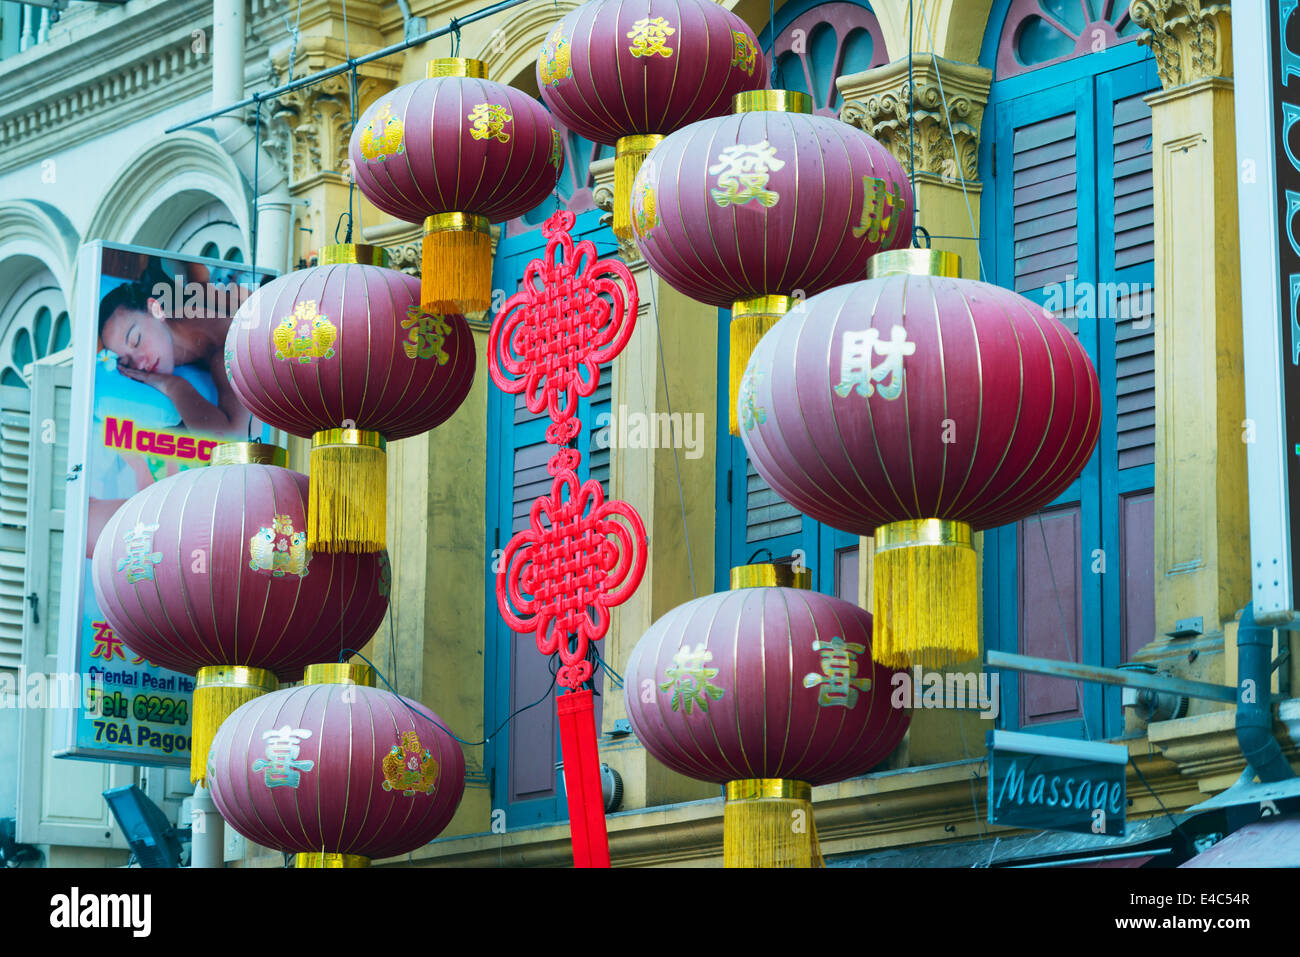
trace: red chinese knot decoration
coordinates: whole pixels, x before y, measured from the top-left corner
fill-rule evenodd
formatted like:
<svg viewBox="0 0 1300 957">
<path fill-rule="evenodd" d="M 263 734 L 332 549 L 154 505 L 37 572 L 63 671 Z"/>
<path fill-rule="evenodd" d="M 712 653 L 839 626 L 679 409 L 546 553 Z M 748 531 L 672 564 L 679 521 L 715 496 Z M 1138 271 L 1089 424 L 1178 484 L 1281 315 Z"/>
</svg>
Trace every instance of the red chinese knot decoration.
<svg viewBox="0 0 1300 957">
<path fill-rule="evenodd" d="M 626 600 L 640 584 L 646 565 L 646 533 L 640 516 L 628 503 L 606 499 L 598 480 L 579 481 L 580 451 L 568 446 L 582 430 L 576 415 L 578 397 L 590 397 L 599 385 L 600 365 L 623 351 L 633 330 L 638 303 L 637 287 L 624 263 L 598 259 L 592 241 L 574 242 L 569 232 L 576 222 L 573 213 L 560 210 L 544 224 L 545 254 L 528 265 L 519 292 L 505 302 L 493 321 L 489 342 L 489 370 L 494 383 L 507 394 L 524 394 L 530 412 L 546 411 L 552 421 L 545 434 L 548 442 L 559 447 L 547 465 L 553 480 L 551 493 L 534 501 L 528 527 L 514 536 L 504 550 L 503 572 L 497 578 L 497 599 L 504 620 L 514 631 L 534 634 L 541 654 L 561 656 L 557 682 L 570 690 L 558 702 L 576 865 L 609 866 L 590 690 L 583 687 L 593 678 L 592 643 L 604 637 L 610 624 L 609 608 Z"/>
</svg>

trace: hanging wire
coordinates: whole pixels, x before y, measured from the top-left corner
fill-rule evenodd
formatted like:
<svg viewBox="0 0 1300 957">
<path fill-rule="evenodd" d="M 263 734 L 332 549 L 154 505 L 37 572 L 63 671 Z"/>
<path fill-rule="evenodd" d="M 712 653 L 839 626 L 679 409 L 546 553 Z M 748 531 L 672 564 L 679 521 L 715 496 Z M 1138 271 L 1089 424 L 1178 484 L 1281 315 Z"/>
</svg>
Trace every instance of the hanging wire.
<svg viewBox="0 0 1300 957">
<path fill-rule="evenodd" d="M 975 246 L 979 269 L 979 276 L 982 281 L 989 281 L 982 256 L 982 250 L 978 238 L 978 231 L 975 225 L 968 187 L 954 133 L 950 120 L 948 121 L 949 137 L 953 147 L 953 156 L 966 205 L 973 238 L 975 238 Z M 945 117 L 951 117 L 936 55 L 935 60 L 935 74 Z M 935 48 L 933 32 L 927 19 L 923 16 L 932 52 Z"/>
<path fill-rule="evenodd" d="M 680 466 L 676 441 L 673 441 L 673 456 L 687 559 L 693 599 L 698 596 L 689 529 L 687 520 Z M 656 339 L 658 344 L 659 365 L 665 392 L 665 403 L 670 423 L 672 418 L 672 410 L 669 386 L 663 349 L 662 330 L 658 323 L 657 299 L 655 292 L 656 281 L 651 277 L 649 284 L 651 300 L 651 316 L 655 326 Z M 683 422 L 683 435 L 685 430 Z"/>
<path fill-rule="evenodd" d="M 425 720 L 430 721 L 458 742 L 464 745 L 474 747 L 486 745 L 518 715 L 540 704 L 548 698 L 555 687 L 558 670 L 556 656 L 551 656 L 548 666 L 552 675 L 552 681 L 546 692 L 537 700 L 514 711 L 489 734 L 479 741 L 469 741 L 459 737 L 444 725 L 431 717 L 431 713 L 421 712 L 412 707 L 405 698 L 399 697 L 405 707 L 413 713 Z M 366 663 L 393 693 L 397 694 L 396 690 L 381 671 L 364 655 L 358 649 L 342 649 L 338 660 L 342 664 L 348 655 L 354 655 Z"/>
<path fill-rule="evenodd" d="M 288 13 L 285 14 L 284 19 L 286 30 L 292 35 L 292 43 L 289 55 L 287 82 L 293 80 L 296 52 L 300 36 L 300 23 L 303 0 L 298 0 L 296 20 L 292 27 L 289 23 Z"/>
<path fill-rule="evenodd" d="M 777 88 L 776 82 L 777 70 L 777 59 L 775 43 L 775 15 L 774 0 L 769 0 L 769 27 L 770 49 L 771 62 L 769 68 L 769 79 L 771 87 Z"/>
<path fill-rule="evenodd" d="M 253 213 L 251 229 L 251 240 L 250 261 L 256 269 L 259 233 L 258 226 L 260 200 L 259 189 L 260 170 L 259 170 L 260 152 L 261 113 L 262 100 L 256 102 L 255 117 L 255 139 L 253 185 Z"/>
<path fill-rule="evenodd" d="M 908 0 L 908 93 L 909 97 L 908 120 L 910 183 L 913 194 L 913 212 L 914 222 L 919 220 L 919 193 L 917 188 L 915 164 L 915 103 L 914 58 L 915 49 L 914 38 L 914 17 L 913 0 Z M 913 241 L 914 247 L 916 242 L 915 231 Z"/>
<path fill-rule="evenodd" d="M 355 129 L 358 115 L 357 102 L 357 73 L 355 64 L 349 72 L 349 101 L 350 123 L 349 136 Z M 349 244 L 353 242 L 355 179 L 354 171 L 350 171 L 349 179 L 347 216 L 348 224 L 344 242 Z M 351 62 L 348 22 L 347 0 L 342 1 L 342 13 L 345 48 L 345 58 Z M 337 225 L 334 238 L 337 244 Z"/>
</svg>

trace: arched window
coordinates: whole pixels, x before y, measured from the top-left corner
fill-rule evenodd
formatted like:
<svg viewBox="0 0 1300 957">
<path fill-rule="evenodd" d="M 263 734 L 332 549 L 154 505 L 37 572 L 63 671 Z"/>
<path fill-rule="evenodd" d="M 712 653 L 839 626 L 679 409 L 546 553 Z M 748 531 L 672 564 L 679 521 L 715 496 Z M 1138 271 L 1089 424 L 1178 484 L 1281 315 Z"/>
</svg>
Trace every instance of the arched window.
<svg viewBox="0 0 1300 957">
<path fill-rule="evenodd" d="M 0 304 L 0 386 L 27 388 L 30 382 L 30 364 L 67 347 L 71 339 L 71 326 L 61 290 L 49 272 L 42 269 L 21 285 L 6 303 Z"/>
<path fill-rule="evenodd" d="M 242 263 L 246 261 L 244 238 L 232 215 L 222 202 L 214 200 L 195 211 L 174 230 L 164 244 L 163 248 L 174 252 Z"/>
<path fill-rule="evenodd" d="M 837 77 L 865 71 L 888 63 L 889 59 L 880 25 L 869 5 L 849 2 L 809 3 L 789 3 L 777 13 L 776 66 L 774 87 L 811 94 L 815 113 L 837 117 L 843 102 L 834 81 Z M 760 37 L 764 51 L 770 54 L 771 46 L 770 34 L 765 31 Z"/>
<path fill-rule="evenodd" d="M 1142 32 L 1129 15 L 1127 0 L 1013 0 L 1006 15 L 997 52 L 995 75 L 997 79 L 1014 76 L 1070 59 L 1104 51 L 1114 46 L 1135 40 Z"/>
</svg>

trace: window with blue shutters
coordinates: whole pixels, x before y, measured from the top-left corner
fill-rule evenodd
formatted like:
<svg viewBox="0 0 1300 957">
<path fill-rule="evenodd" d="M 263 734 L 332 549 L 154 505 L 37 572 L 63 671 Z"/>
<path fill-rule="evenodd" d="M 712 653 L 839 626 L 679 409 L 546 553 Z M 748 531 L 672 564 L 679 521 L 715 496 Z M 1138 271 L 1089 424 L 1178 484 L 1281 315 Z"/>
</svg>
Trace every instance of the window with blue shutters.
<svg viewBox="0 0 1300 957">
<path fill-rule="evenodd" d="M 1051 308 L 1083 342 L 1100 376 L 1103 418 L 1098 449 L 1074 485 L 1035 516 L 985 533 L 984 539 L 984 632 L 987 647 L 1047 658 L 1116 667 L 1154 637 L 1154 227 L 1152 197 L 1151 111 L 1144 98 L 1160 88 L 1151 51 L 1138 45 L 1125 5 L 1097 2 L 1065 8 L 1047 0 L 1000 0 L 986 34 L 982 62 L 995 71 L 981 144 L 982 204 L 981 247 L 988 279 Z M 1068 736 L 1108 737 L 1123 732 L 1118 689 L 1033 675 L 1005 673 L 1001 726 Z"/>
<path fill-rule="evenodd" d="M 485 722 L 489 731 L 502 723 L 510 714 L 538 700 L 552 687 L 550 698 L 516 716 L 486 748 L 486 763 L 493 808 L 505 810 L 508 828 L 556 822 L 567 818 L 567 804 L 555 770 L 560 754 L 552 678 L 547 659 L 537 649 L 534 635 L 513 633 L 501 618 L 495 592 L 497 560 L 513 534 L 528 527 L 532 505 L 539 496 L 550 495 L 553 480 L 546 467 L 555 450 L 544 438 L 549 416 L 529 413 L 523 395 L 507 395 L 490 383 L 488 401 L 487 525 L 489 564 L 487 582 L 485 669 Z M 602 366 L 600 385 L 591 397 L 579 400 L 578 414 L 584 428 L 576 441 L 583 458 L 578 473 L 580 481 L 599 480 L 608 498 L 610 454 L 608 436 L 612 367 Z M 531 229 L 501 239 L 494 264 L 494 288 L 513 296 L 530 261 L 543 256 L 546 242 L 539 229 Z M 618 252 L 611 229 L 601 226 L 599 210 L 580 214 L 572 232 L 575 241 L 594 240 L 599 258 L 614 256 Z M 601 720 L 602 698 L 595 698 L 597 728 Z"/>
</svg>

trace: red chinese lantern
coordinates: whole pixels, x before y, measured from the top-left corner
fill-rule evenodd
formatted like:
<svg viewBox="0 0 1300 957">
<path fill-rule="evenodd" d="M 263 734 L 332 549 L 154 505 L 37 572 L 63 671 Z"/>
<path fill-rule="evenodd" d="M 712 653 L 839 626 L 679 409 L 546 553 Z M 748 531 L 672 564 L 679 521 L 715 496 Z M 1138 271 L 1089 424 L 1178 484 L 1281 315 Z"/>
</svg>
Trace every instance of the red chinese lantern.
<svg viewBox="0 0 1300 957">
<path fill-rule="evenodd" d="M 337 658 L 343 648 L 360 648 L 375 634 L 387 609 L 390 575 L 387 554 L 339 555 L 313 553 L 306 543 L 308 477 L 282 467 L 284 450 L 262 445 L 238 443 L 218 446 L 209 467 L 180 472 L 143 489 L 119 508 L 102 530 L 93 553 L 92 574 L 96 600 L 113 629 L 130 649 L 158 666 L 198 676 L 194 694 L 191 778 L 202 781 L 208 745 L 223 719 L 245 701 L 299 678 L 308 663 Z"/>
<path fill-rule="evenodd" d="M 348 244 L 323 248 L 320 266 L 291 273 L 263 286 L 240 307 L 226 342 L 227 376 L 244 405 L 262 420 L 295 435 L 312 438 L 308 548 L 324 551 L 379 551 L 386 538 L 386 442 L 429 431 L 450 417 L 468 394 L 474 376 L 475 354 L 472 332 L 462 315 L 433 315 L 421 307 L 418 280 L 382 266 L 384 252 L 373 247 Z"/>
<path fill-rule="evenodd" d="M 358 867 L 379 859 L 410 853 L 435 838 L 449 824 L 463 795 L 465 770 L 461 749 L 434 713 L 415 701 L 373 687 L 373 671 L 364 665 L 326 664 L 307 667 L 304 686 L 267 695 L 241 707 L 221 726 L 210 752 L 208 778 L 212 798 L 225 821 L 251 842 L 287 853 L 297 852 L 297 867 Z"/>
<path fill-rule="evenodd" d="M 652 270 L 678 291 L 696 300 L 732 310 L 730 349 L 730 430 L 738 435 L 734 412 L 737 385 L 753 348 L 765 332 L 800 299 L 863 276 L 868 259 L 875 253 L 911 244 L 913 193 L 901 166 L 888 150 L 861 130 L 831 118 L 811 114 L 811 100 L 801 93 L 767 90 L 737 95 L 733 115 L 696 123 L 669 136 L 647 158 L 632 188 L 631 209 L 637 245 Z"/>
<path fill-rule="evenodd" d="M 808 573 L 802 572 L 795 587 L 745 587 L 796 582 L 788 567 L 761 565 L 732 569 L 732 591 L 705 596 L 677 607 L 655 622 L 633 651 L 626 668 L 625 697 L 629 719 L 642 745 L 666 767 L 693 778 L 725 784 L 724 847 L 726 866 L 810 866 L 817 858 L 815 830 L 811 827 L 811 787 L 867 773 L 899 745 L 911 721 L 908 712 L 891 706 L 893 672 L 872 660 L 872 617 L 860 607 L 807 589 Z M 803 811 L 810 826 L 802 833 L 790 827 L 791 811 Z"/>
<path fill-rule="evenodd" d="M 375 102 L 357 121 L 349 146 L 356 185 L 376 207 L 404 221 L 424 224 L 421 304 L 427 312 L 481 313 L 491 305 L 492 250 L 489 223 L 512 220 L 535 208 L 552 193 L 564 163 L 562 136 L 549 112 L 536 100 L 512 87 L 487 80 L 487 66 L 480 60 L 458 57 L 434 59 L 427 65 L 427 79 L 399 87 Z"/>
<path fill-rule="evenodd" d="M 632 246 L 632 228 L 628 217 L 631 184 L 644 158 L 666 135 L 686 125 L 727 112 L 734 94 L 767 86 L 767 66 L 752 30 L 738 16 L 710 0 L 593 0 L 566 14 L 546 41 L 537 62 L 537 80 L 542 99 L 567 128 L 591 141 L 616 147 L 613 229 L 621 243 Z"/>
<path fill-rule="evenodd" d="M 978 656 L 976 565 L 971 533 L 1017 520 L 1052 502 L 1079 475 L 1098 441 L 1101 403 L 1097 374 L 1079 340 L 1048 311 L 1013 292 L 981 282 L 959 279 L 955 255 L 912 250 L 887 254 L 871 264 L 880 277 L 842 286 L 811 299 L 764 336 L 747 368 L 737 401 L 744 442 L 755 468 L 779 495 L 802 512 L 838 529 L 875 537 L 874 602 L 877 659 L 891 666 L 951 664 Z M 946 275 L 916 274 L 933 268 Z"/>
</svg>

